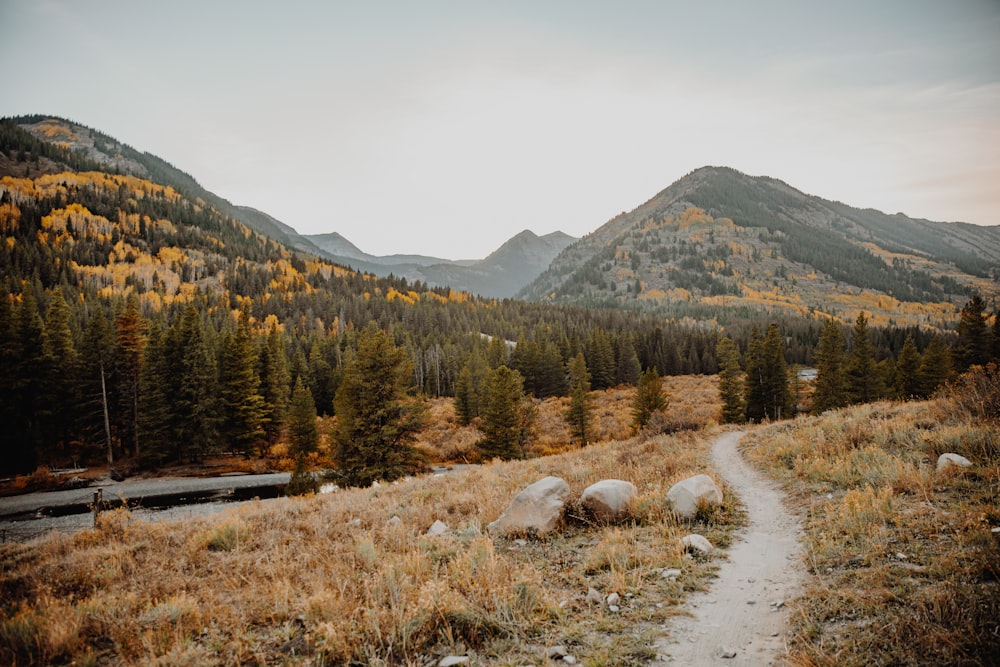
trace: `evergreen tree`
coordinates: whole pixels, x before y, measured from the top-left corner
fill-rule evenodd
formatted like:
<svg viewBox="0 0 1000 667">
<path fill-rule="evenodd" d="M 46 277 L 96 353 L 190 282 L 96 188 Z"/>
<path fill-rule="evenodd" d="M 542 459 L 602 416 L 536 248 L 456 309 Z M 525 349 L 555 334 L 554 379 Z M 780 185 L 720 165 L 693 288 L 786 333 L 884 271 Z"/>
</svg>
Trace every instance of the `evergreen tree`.
<svg viewBox="0 0 1000 667">
<path fill-rule="evenodd" d="M 560 352 L 557 346 L 548 340 L 540 345 L 537 361 L 536 374 L 534 380 L 534 394 L 538 399 L 566 395 L 566 369 Z"/>
<path fill-rule="evenodd" d="M 841 327 L 832 319 L 827 319 L 823 325 L 816 354 L 817 374 L 811 408 L 812 414 L 820 414 L 828 410 L 843 407 L 849 403 L 846 384 L 846 357 L 844 336 Z"/>
<path fill-rule="evenodd" d="M 143 352 L 146 342 L 145 334 L 146 324 L 139 311 L 138 302 L 135 296 L 131 294 L 124 311 L 115 318 L 115 345 L 113 362 L 117 381 L 118 413 L 119 431 L 123 446 L 127 450 L 131 450 L 133 456 L 139 457 L 138 415 L 140 374 Z"/>
<path fill-rule="evenodd" d="M 601 329 L 594 329 L 588 343 L 586 356 L 587 366 L 591 374 L 592 387 L 597 390 L 607 389 L 615 385 L 615 365 L 614 350 L 607 332 Z"/>
<path fill-rule="evenodd" d="M 570 404 L 563 415 L 570 427 L 571 438 L 577 440 L 581 447 L 588 445 L 593 418 L 590 391 L 590 376 L 583 353 L 578 353 L 569 364 L 570 390 Z"/>
<path fill-rule="evenodd" d="M 719 389 L 720 399 L 723 403 L 722 414 L 722 423 L 739 423 L 743 421 L 745 414 L 745 408 L 743 398 L 743 380 L 738 351 L 732 338 L 725 336 L 718 342 L 716 355 L 720 364 L 719 379 Z"/>
<path fill-rule="evenodd" d="M 147 333 L 147 341 L 144 349 L 139 380 L 138 436 L 142 446 L 140 453 L 141 460 L 150 465 L 157 465 L 176 455 L 170 420 L 171 416 L 170 394 L 171 389 L 171 360 L 168 356 L 168 352 L 165 332 L 153 326 Z"/>
<path fill-rule="evenodd" d="M 765 402 L 763 390 L 765 381 L 763 353 L 764 339 L 757 325 L 753 325 L 751 331 L 746 357 L 745 385 L 744 389 L 746 418 L 751 421 L 759 421 L 765 417 Z"/>
<path fill-rule="evenodd" d="M 846 370 L 846 377 L 849 397 L 853 403 L 868 403 L 879 399 L 883 393 L 880 377 L 874 355 L 874 349 L 865 312 L 860 312 L 853 330 L 853 343 Z"/>
<path fill-rule="evenodd" d="M 510 352 L 507 344 L 505 340 L 499 336 L 493 336 L 490 339 L 487 349 L 486 360 L 490 369 L 494 369 L 502 365 L 508 365 L 510 362 Z"/>
<path fill-rule="evenodd" d="M 57 289 L 53 293 L 46 319 L 44 344 L 45 370 L 48 376 L 45 381 L 47 401 L 50 405 L 46 412 L 46 441 L 65 451 L 73 437 L 77 422 L 78 360 L 70 324 L 70 311 L 61 291 Z"/>
<path fill-rule="evenodd" d="M 632 407 L 633 426 L 637 431 L 646 427 L 655 413 L 666 409 L 667 401 L 662 386 L 662 381 L 655 367 L 643 372 L 637 383 L 637 388 Z"/>
<path fill-rule="evenodd" d="M 119 422 L 110 418 L 115 406 L 109 392 L 113 377 L 114 335 L 110 324 L 103 308 L 97 307 L 88 320 L 80 350 L 81 412 L 84 435 L 90 441 L 103 444 L 108 464 L 112 465 L 114 456 L 112 435 L 109 424 Z"/>
<path fill-rule="evenodd" d="M 308 387 L 303 384 L 301 376 L 296 381 L 292 394 L 288 419 L 288 436 L 290 451 L 297 461 L 316 451 L 319 443 L 319 432 L 317 424 L 317 415 L 313 398 Z"/>
<path fill-rule="evenodd" d="M 524 445 L 530 429 L 529 410 L 523 389 L 523 379 L 520 373 L 505 366 L 500 366 L 489 373 L 486 379 L 485 403 L 482 418 L 481 429 L 483 436 L 477 444 L 483 458 L 488 460 L 497 457 L 504 459 L 525 458 Z"/>
<path fill-rule="evenodd" d="M 12 373 L 5 381 L 9 384 L 12 404 L 9 411 L 11 420 L 4 425 L 7 450 L 4 455 L 4 468 L 13 472 L 25 473 L 34 470 L 39 460 L 39 444 L 42 438 L 44 424 L 43 403 L 45 399 L 43 379 L 46 360 L 44 346 L 44 325 L 38 311 L 32 289 L 27 287 L 22 291 L 20 304 L 13 317 L 11 361 Z"/>
<path fill-rule="evenodd" d="M 4 424 L 7 435 L 0 440 L 0 473 L 5 474 L 25 472 L 25 466 L 31 467 L 31 460 L 22 460 L 25 441 L 18 435 L 20 415 L 18 411 L 18 397 L 13 382 L 18 364 L 18 342 L 16 338 L 15 315 L 12 298 L 7 288 L 6 280 L 0 278 L 0 378 L 5 378 L 0 383 L 0 423 Z"/>
<path fill-rule="evenodd" d="M 224 446 L 248 456 L 256 453 L 259 442 L 265 435 L 263 427 L 264 409 L 264 399 L 259 393 L 260 382 L 255 369 L 257 360 L 247 318 L 245 312 L 241 317 L 236 330 L 230 333 L 223 339 L 220 360 L 219 394 L 221 417 L 221 430 Z"/>
<path fill-rule="evenodd" d="M 784 357 L 784 342 L 776 324 L 771 324 L 766 332 L 763 348 L 764 382 L 763 393 L 765 401 L 765 416 L 769 419 L 775 420 L 791 417 L 794 410 L 793 397 L 790 390 L 786 363 Z"/>
<path fill-rule="evenodd" d="M 287 415 L 290 385 L 284 339 L 276 326 L 271 329 L 259 353 L 260 373 L 260 390 L 263 401 L 264 412 L 262 421 L 266 439 L 269 444 L 276 444 L 282 432 Z"/>
<path fill-rule="evenodd" d="M 327 339 L 314 335 L 308 361 L 310 382 L 309 387 L 314 399 L 318 414 L 328 414 L 332 413 L 333 400 L 339 380 L 339 372 L 335 372 L 328 356 L 328 349 L 337 347 Z"/>
<path fill-rule="evenodd" d="M 920 392 L 919 396 L 926 397 L 933 395 L 936 390 L 947 382 L 952 372 L 952 356 L 951 351 L 941 336 L 935 334 L 922 355 L 919 372 Z"/>
<path fill-rule="evenodd" d="M 424 421 L 420 403 L 407 393 L 412 388 L 413 374 L 412 361 L 404 348 L 398 348 L 388 334 L 372 323 L 360 332 L 357 343 L 357 352 L 345 369 L 335 400 L 337 423 L 334 435 L 337 462 L 346 484 L 353 486 L 366 486 L 377 480 L 391 481 L 419 471 L 423 468 L 420 454 L 411 444 Z"/>
<path fill-rule="evenodd" d="M 483 399 L 484 384 L 488 369 L 487 362 L 479 351 L 475 350 L 460 371 L 455 390 L 455 405 L 456 415 L 461 425 L 469 425 L 474 418 L 480 417 Z"/>
<path fill-rule="evenodd" d="M 641 365 L 634 345 L 628 336 L 622 336 L 618 338 L 618 343 L 616 351 L 616 385 L 623 385 L 636 386 L 642 371 Z"/>
<path fill-rule="evenodd" d="M 975 295 L 962 309 L 957 327 L 958 337 L 955 348 L 954 360 L 959 371 L 963 371 L 974 365 L 984 365 L 989 362 L 992 356 L 993 340 L 987 324 L 987 316 L 985 312 L 985 303 L 979 295 Z"/>
<path fill-rule="evenodd" d="M 309 388 L 303 384 L 302 376 L 296 378 L 291 397 L 288 416 L 288 435 L 290 450 L 295 460 L 295 467 L 286 489 L 286 495 L 301 495 L 317 491 L 319 485 L 316 476 L 306 468 L 307 456 L 318 448 L 319 434 L 315 404 Z"/>
<path fill-rule="evenodd" d="M 170 424 L 176 444 L 175 457 L 179 460 L 199 460 L 206 455 L 217 452 L 218 434 L 217 369 L 214 356 L 209 349 L 199 313 L 193 305 L 189 305 L 178 322 L 172 327 L 167 336 L 167 354 L 173 361 L 172 368 L 176 373 L 171 384 L 170 401 Z"/>
<path fill-rule="evenodd" d="M 897 397 L 906 400 L 920 396 L 922 391 L 921 387 L 920 368 L 921 358 L 911 335 L 907 335 L 896 363 L 896 370 L 895 387 Z"/>
</svg>

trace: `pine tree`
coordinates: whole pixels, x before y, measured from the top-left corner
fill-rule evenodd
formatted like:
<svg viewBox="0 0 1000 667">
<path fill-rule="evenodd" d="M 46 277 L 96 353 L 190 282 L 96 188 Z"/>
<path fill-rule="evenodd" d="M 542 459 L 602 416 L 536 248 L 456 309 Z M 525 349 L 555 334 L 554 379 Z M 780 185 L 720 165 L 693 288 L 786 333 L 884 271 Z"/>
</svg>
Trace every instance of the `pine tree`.
<svg viewBox="0 0 1000 667">
<path fill-rule="evenodd" d="M 616 384 L 634 386 L 636 385 L 642 372 L 642 369 L 634 345 L 628 336 L 619 336 L 616 352 Z"/>
<path fill-rule="evenodd" d="M 319 439 L 319 432 L 316 420 L 317 416 L 314 400 L 308 387 L 303 384 L 302 377 L 297 377 L 292 392 L 288 416 L 288 435 L 290 450 L 295 460 L 295 468 L 286 488 L 286 495 L 300 495 L 318 491 L 318 481 L 315 475 L 307 469 L 306 462 L 308 455 L 317 450 Z"/>
<path fill-rule="evenodd" d="M 81 415 L 83 431 L 88 440 L 102 444 L 110 467 L 114 458 L 112 423 L 120 423 L 117 418 L 111 419 L 117 405 L 109 391 L 114 385 L 114 333 L 103 308 L 97 307 L 89 318 L 80 349 Z"/>
<path fill-rule="evenodd" d="M 603 329 L 594 329 L 587 347 L 586 361 L 592 376 L 592 387 L 597 390 L 607 389 L 615 385 L 615 365 L 614 350 L 609 335 Z"/>
<path fill-rule="evenodd" d="M 867 403 L 880 399 L 883 393 L 880 377 L 874 355 L 874 349 L 865 312 L 860 312 L 853 330 L 853 343 L 846 370 L 846 377 L 849 397 L 853 403 Z"/>
<path fill-rule="evenodd" d="M 896 363 L 896 370 L 895 387 L 897 397 L 905 400 L 917 397 L 921 394 L 921 388 L 920 367 L 921 359 L 911 334 L 907 336 Z"/>
<path fill-rule="evenodd" d="M 545 341 L 540 346 L 537 362 L 536 375 L 534 384 L 535 388 L 534 395 L 539 399 L 565 395 L 567 389 L 566 382 L 566 368 L 558 348 L 555 344 L 549 341 Z"/>
<path fill-rule="evenodd" d="M 489 373 L 486 380 L 485 402 L 480 430 L 484 433 L 477 445 L 483 458 L 488 460 L 497 457 L 504 459 L 525 458 L 524 446 L 529 428 L 526 403 L 523 387 L 523 377 L 517 371 L 501 365 Z"/>
<path fill-rule="evenodd" d="M 288 439 L 291 453 L 298 460 L 303 458 L 316 451 L 319 443 L 319 432 L 317 424 L 317 415 L 313 398 L 308 387 L 303 384 L 302 377 L 298 377 L 293 390 L 289 409 L 288 424 Z"/>
<path fill-rule="evenodd" d="M 133 295 L 129 298 L 125 310 L 115 318 L 115 345 L 113 362 L 117 381 L 119 428 L 124 448 L 132 450 L 132 456 L 139 457 L 138 418 L 139 390 L 139 382 L 143 352 L 146 342 L 145 334 L 146 324 L 139 311 L 137 298 Z"/>
<path fill-rule="evenodd" d="M 765 417 L 764 380 L 763 350 L 764 339 L 757 325 L 753 324 L 746 356 L 746 367 L 744 391 L 746 418 L 751 421 L 759 421 Z"/>
<path fill-rule="evenodd" d="M 138 436 L 142 446 L 140 457 L 143 462 L 149 465 L 157 465 L 177 455 L 172 433 L 170 396 L 171 388 L 171 360 L 168 356 L 166 333 L 154 326 L 147 331 L 147 340 L 140 369 L 138 411 Z"/>
<path fill-rule="evenodd" d="M 408 394 L 412 387 L 413 377 L 412 361 L 404 348 L 397 347 L 389 335 L 372 323 L 360 332 L 357 343 L 357 352 L 346 368 L 335 398 L 336 427 L 334 435 L 337 462 L 345 483 L 351 486 L 366 486 L 377 480 L 391 481 L 422 470 L 423 464 L 421 455 L 411 444 L 423 423 L 423 414 L 420 403 Z"/>
<path fill-rule="evenodd" d="M 992 356 L 993 341 L 987 323 L 987 316 L 985 312 L 985 303 L 979 295 L 975 295 L 962 309 L 957 327 L 958 337 L 955 348 L 954 360 L 959 371 L 963 371 L 974 365 L 984 365 L 989 362 Z"/>
<path fill-rule="evenodd" d="M 571 361 L 569 367 L 570 403 L 564 414 L 564 418 L 570 426 L 571 438 L 578 441 L 581 447 L 586 446 L 589 442 L 593 418 L 590 392 L 590 376 L 583 353 L 579 353 Z"/>
<path fill-rule="evenodd" d="M 488 371 L 487 362 L 479 351 L 475 349 L 460 372 L 456 384 L 454 401 L 457 418 L 462 425 L 468 425 L 481 414 L 485 378 Z"/>
<path fill-rule="evenodd" d="M 21 295 L 21 302 L 13 316 L 12 347 L 12 374 L 4 380 L 10 387 L 12 403 L 11 422 L 4 424 L 6 445 L 2 467 L 10 471 L 23 473 L 34 470 L 39 460 L 39 444 L 42 439 L 44 390 L 42 373 L 45 366 L 44 335 L 44 325 L 38 311 L 32 289 L 26 286 Z"/>
<path fill-rule="evenodd" d="M 779 419 L 791 417 L 794 411 L 793 397 L 790 390 L 787 367 L 784 357 L 784 342 L 776 324 L 771 324 L 768 328 L 765 338 L 764 347 L 764 357 L 767 370 L 768 379 L 765 389 L 765 395 L 768 407 L 767 416 L 771 419 Z"/>
<path fill-rule="evenodd" d="M 65 451 L 73 437 L 77 421 L 78 360 L 70 324 L 70 311 L 61 291 L 57 289 L 53 293 L 46 319 L 44 344 L 45 370 L 48 376 L 45 381 L 48 407 L 46 419 L 46 441 Z"/>
<path fill-rule="evenodd" d="M 219 394 L 221 417 L 220 429 L 224 446 L 249 456 L 257 452 L 258 445 L 265 435 L 263 427 L 264 409 L 264 399 L 259 393 L 260 380 L 256 372 L 256 353 L 245 312 L 241 317 L 236 329 L 223 339 L 220 360 Z"/>
<path fill-rule="evenodd" d="M 170 412 L 173 435 L 177 443 L 176 453 L 179 460 L 197 460 L 217 450 L 218 434 L 217 369 L 214 356 L 209 349 L 199 313 L 193 305 L 188 305 L 179 321 L 172 327 L 167 336 L 168 356 L 173 358 L 176 372 L 170 395 Z"/>
<path fill-rule="evenodd" d="M 276 326 L 271 329 L 259 353 L 260 373 L 260 391 L 264 404 L 263 425 L 266 439 L 269 444 L 275 444 L 281 435 L 287 415 L 290 386 L 284 339 Z"/>
<path fill-rule="evenodd" d="M 952 372 L 952 352 L 941 336 L 935 335 L 929 343 L 922 356 L 919 373 L 920 397 L 928 397 L 947 382 Z"/>
<path fill-rule="evenodd" d="M 20 415 L 18 411 L 18 398 L 13 381 L 18 364 L 18 342 L 16 338 L 15 317 L 15 309 L 4 279 L 0 279 L 0 378 L 5 378 L 0 383 L 0 423 L 5 424 L 6 436 L 0 440 L 0 473 L 5 474 L 24 472 L 23 465 L 28 462 L 21 459 L 24 442 L 18 435 Z"/>
<path fill-rule="evenodd" d="M 811 409 L 812 414 L 820 414 L 828 410 L 842 407 L 848 404 L 845 369 L 846 363 L 845 341 L 841 327 L 833 319 L 827 319 L 823 325 L 816 354 L 817 374 Z"/>
<path fill-rule="evenodd" d="M 632 405 L 633 427 L 638 431 L 647 426 L 655 413 L 665 410 L 667 406 L 667 401 L 662 386 L 662 381 L 655 367 L 643 372 L 638 381 L 636 393 Z"/>
<path fill-rule="evenodd" d="M 720 399 L 723 403 L 722 414 L 722 423 L 739 423 L 743 421 L 745 416 L 745 408 L 743 398 L 743 376 L 737 348 L 732 338 L 725 336 L 718 342 L 716 354 L 720 365 L 719 378 L 719 389 Z"/>
<path fill-rule="evenodd" d="M 510 361 L 510 353 L 509 348 L 505 340 L 499 336 L 493 336 L 490 339 L 487 349 L 486 360 L 490 369 L 494 369 L 502 365 L 509 365 Z"/>
</svg>

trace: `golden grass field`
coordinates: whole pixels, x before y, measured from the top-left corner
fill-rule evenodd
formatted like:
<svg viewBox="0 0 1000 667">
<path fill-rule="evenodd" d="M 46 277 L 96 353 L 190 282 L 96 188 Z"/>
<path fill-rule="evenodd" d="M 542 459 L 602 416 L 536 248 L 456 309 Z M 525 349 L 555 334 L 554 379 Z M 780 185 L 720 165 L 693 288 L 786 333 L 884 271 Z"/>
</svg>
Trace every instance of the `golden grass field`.
<svg viewBox="0 0 1000 667">
<path fill-rule="evenodd" d="M 805 523 L 804 543 L 812 583 L 797 604 L 790 652 L 792 664 L 814 666 L 889 665 L 987 665 L 1000 663 L 1000 533 L 994 531 L 1000 524 L 1000 429 L 997 408 L 999 378 L 982 378 L 992 383 L 992 409 L 977 409 L 979 390 L 966 383 L 935 401 L 870 404 L 753 429 L 743 441 L 745 455 L 783 481 Z M 936 473 L 937 456 L 946 452 L 960 453 L 974 463 L 968 470 Z"/>
<path fill-rule="evenodd" d="M 670 484 L 698 471 L 713 474 L 707 454 L 719 408 L 714 378 L 668 378 L 665 386 L 672 401 L 665 424 L 702 427 L 675 433 L 629 434 L 629 390 L 611 390 L 594 396 L 602 442 L 583 449 L 567 444 L 559 400 L 539 405 L 539 430 L 528 461 L 496 462 L 364 489 L 246 504 L 209 517 L 181 522 L 144 523 L 122 510 L 105 514 L 99 527 L 72 535 L 52 535 L 28 544 L 0 544 L 0 663 L 101 665 L 434 664 L 445 654 L 469 655 L 473 664 L 546 665 L 546 648 L 560 643 L 587 665 L 638 665 L 653 661 L 652 639 L 661 634 L 688 592 L 708 587 L 716 564 L 684 555 L 679 538 L 696 531 L 725 548 L 743 519 L 738 500 L 725 486 L 725 504 L 689 526 L 678 523 L 664 503 Z M 814 575 L 804 595 L 795 601 L 788 662 L 795 665 L 942 664 L 994 664 L 1000 654 L 1000 549 L 991 528 L 1000 525 L 1000 429 L 971 405 L 961 394 L 918 403 L 879 403 L 752 428 L 744 439 L 744 455 L 783 482 L 804 523 L 805 567 Z M 548 474 L 562 476 L 572 487 L 571 503 L 564 529 L 542 540 L 492 539 L 484 529 L 523 487 Z M 639 489 L 629 521 L 615 526 L 593 525 L 579 508 L 578 497 L 586 485 L 605 478 L 630 479 Z M 419 446 L 435 461 L 461 462 L 475 436 L 456 424 L 448 402 L 431 402 L 432 421 Z M 937 475 L 933 463 L 943 451 L 954 451 L 975 461 L 967 471 Z M 622 596 L 620 612 L 585 600 L 590 587 Z M 439 518 L 453 530 L 448 536 L 427 537 L 426 529 Z M 683 570 L 678 582 L 659 576 L 663 567 Z"/>
<path fill-rule="evenodd" d="M 370 488 L 248 504 L 209 517 L 182 522 L 137 522 L 124 510 L 104 514 L 99 527 L 72 535 L 52 535 L 34 543 L 1 545 L 0 661 L 13 664 L 433 664 L 442 655 L 458 652 L 495 665 L 544 663 L 546 646 L 562 643 L 594 664 L 641 664 L 651 658 L 651 637 L 675 613 L 686 592 L 704 587 L 714 565 L 684 555 L 679 538 L 693 530 L 724 547 L 742 518 L 730 493 L 722 509 L 704 515 L 695 526 L 680 526 L 666 506 L 665 493 L 676 480 L 707 469 L 707 435 L 690 431 L 672 435 L 640 435 L 524 461 L 492 463 Z M 498 516 L 520 489 L 549 474 L 563 477 L 572 486 L 571 508 L 564 530 L 543 540 L 490 539 L 483 527 Z M 604 478 L 629 479 L 639 490 L 628 522 L 614 526 L 592 525 L 577 505 L 583 488 Z M 602 428 L 627 430 L 627 418 L 617 414 L 626 392 L 615 390 L 598 399 Z M 590 587 L 623 597 L 619 613 L 584 600 Z M 454 530 L 442 538 L 423 535 L 437 518 Z M 683 570 L 678 582 L 659 576 L 663 567 Z M 679 380 L 703 386 L 711 397 L 712 378 Z M 540 429 L 556 419 L 551 409 L 541 410 Z M 698 397 L 691 384 L 682 384 L 685 396 Z M 549 434 L 551 449 L 559 436 Z"/>
</svg>

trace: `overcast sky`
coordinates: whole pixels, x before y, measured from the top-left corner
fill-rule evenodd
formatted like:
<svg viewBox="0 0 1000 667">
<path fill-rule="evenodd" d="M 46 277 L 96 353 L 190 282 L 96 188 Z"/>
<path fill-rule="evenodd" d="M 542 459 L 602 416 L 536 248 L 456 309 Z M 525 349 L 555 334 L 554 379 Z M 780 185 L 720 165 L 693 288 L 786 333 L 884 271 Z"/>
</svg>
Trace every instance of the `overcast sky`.
<svg viewBox="0 0 1000 667">
<path fill-rule="evenodd" d="M 41 113 L 67 117 L 166 159 L 230 201 L 259 208 L 306 234 L 337 231 L 371 254 L 420 253 L 455 259 L 483 257 L 521 229 L 584 235 L 623 210 L 630 210 L 700 165 L 726 165 L 750 174 L 775 176 L 805 192 L 859 206 L 938 220 L 1000 225 L 1000 0 L 825 0 L 548 2 L 537 0 L 383 2 L 0 0 L 0 116 Z"/>
</svg>

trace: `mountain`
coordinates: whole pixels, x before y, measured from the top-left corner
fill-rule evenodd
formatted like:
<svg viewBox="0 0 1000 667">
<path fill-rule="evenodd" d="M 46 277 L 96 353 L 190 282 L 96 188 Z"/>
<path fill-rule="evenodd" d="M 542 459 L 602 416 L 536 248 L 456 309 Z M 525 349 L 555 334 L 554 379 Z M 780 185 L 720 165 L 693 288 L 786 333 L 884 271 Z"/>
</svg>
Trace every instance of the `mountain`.
<svg viewBox="0 0 1000 667">
<path fill-rule="evenodd" d="M 513 238 L 484 260 L 450 260 L 419 255 L 376 256 L 363 252 L 338 233 L 303 235 L 290 226 L 265 213 L 250 207 L 235 205 L 202 187 L 193 177 L 154 155 L 139 151 L 101 132 L 68 120 L 52 116 L 34 115 L 15 118 L 14 122 L 40 140 L 67 149 L 107 171 L 135 176 L 169 186 L 190 197 L 203 200 L 221 212 L 291 249 L 297 249 L 379 277 L 395 276 L 492 297 L 511 297 L 547 267 L 552 258 L 573 239 L 559 232 L 540 238 L 526 231 Z M 61 172 L 61 165 L 40 162 L 32 175 Z"/>
<path fill-rule="evenodd" d="M 408 281 L 420 281 L 433 286 L 448 286 L 458 290 L 495 298 L 510 298 L 545 270 L 556 256 L 577 239 L 562 232 L 554 232 L 541 237 L 527 229 L 510 239 L 484 259 L 455 261 L 419 255 L 402 255 L 376 256 L 364 252 L 338 233 L 303 236 L 321 250 L 325 257 L 359 270 L 381 276 L 405 277 Z"/>
<path fill-rule="evenodd" d="M 976 291 L 991 300 L 1000 296 L 1000 227 L 936 222 L 853 207 L 806 194 L 775 178 L 749 176 L 729 168 L 705 167 L 688 174 L 634 210 L 619 215 L 561 252 L 543 274 L 519 292 L 519 297 L 539 301 L 642 309 L 659 314 L 722 321 L 752 317 L 760 312 L 814 316 L 819 312 L 849 322 L 863 309 L 876 323 L 950 328 L 961 305 Z"/>
</svg>

